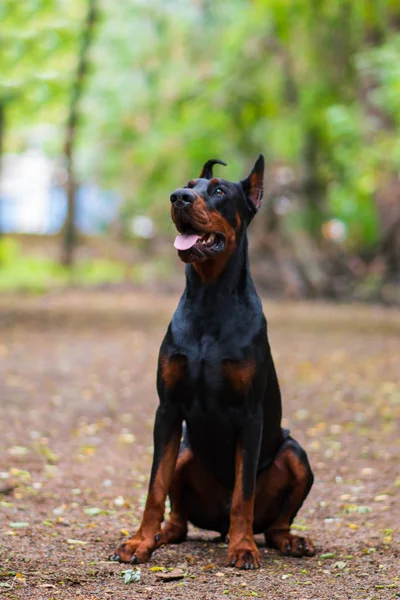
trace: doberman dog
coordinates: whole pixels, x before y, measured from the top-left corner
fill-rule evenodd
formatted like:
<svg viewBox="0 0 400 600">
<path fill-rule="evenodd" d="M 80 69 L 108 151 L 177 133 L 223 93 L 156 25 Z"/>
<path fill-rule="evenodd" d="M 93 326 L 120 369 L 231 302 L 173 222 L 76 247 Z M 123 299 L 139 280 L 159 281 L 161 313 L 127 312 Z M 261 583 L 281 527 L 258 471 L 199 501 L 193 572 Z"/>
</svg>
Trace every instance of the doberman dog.
<svg viewBox="0 0 400 600">
<path fill-rule="evenodd" d="M 213 176 L 213 165 L 222 161 L 210 160 L 204 166 L 199 177 L 171 194 L 171 217 L 179 233 L 174 244 L 182 261 L 186 263 L 186 287 L 161 346 L 158 365 L 157 385 L 160 402 L 156 415 L 154 430 L 154 456 L 147 499 L 141 524 L 136 534 L 118 547 L 110 559 L 122 562 L 138 563 L 147 562 L 154 550 L 164 544 L 183 542 L 186 538 L 188 520 L 197 527 L 229 535 L 227 564 L 242 569 L 257 569 L 260 565 L 260 554 L 254 539 L 254 533 L 264 533 L 267 545 L 279 549 L 285 556 L 313 556 L 315 552 L 312 542 L 306 537 L 294 535 L 289 531 L 292 522 L 312 487 L 313 475 L 305 452 L 281 425 L 281 395 L 268 340 L 266 322 L 249 270 L 247 227 L 259 208 L 263 193 L 264 159 L 261 154 L 248 177 L 236 184 Z M 167 494 L 171 501 L 170 519 L 162 529 Z"/>
</svg>

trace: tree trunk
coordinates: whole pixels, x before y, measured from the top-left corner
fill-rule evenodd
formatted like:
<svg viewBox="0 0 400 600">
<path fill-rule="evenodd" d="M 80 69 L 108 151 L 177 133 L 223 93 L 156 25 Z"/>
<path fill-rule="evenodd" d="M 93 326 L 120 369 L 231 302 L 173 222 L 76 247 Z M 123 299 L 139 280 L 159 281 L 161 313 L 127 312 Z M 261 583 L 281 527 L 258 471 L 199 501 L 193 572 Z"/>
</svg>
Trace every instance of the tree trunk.
<svg viewBox="0 0 400 600">
<path fill-rule="evenodd" d="M 74 164 L 74 152 L 78 121 L 79 103 L 82 94 L 84 83 L 88 68 L 88 54 L 93 35 L 97 12 L 97 0 L 88 0 L 88 10 L 83 30 L 78 60 L 77 69 L 71 92 L 70 106 L 66 128 L 66 136 L 64 150 L 66 162 L 67 178 L 66 188 L 67 198 L 67 215 L 63 231 L 61 261 L 64 266 L 72 267 L 74 260 L 74 252 L 77 241 L 76 218 L 76 184 Z"/>
</svg>

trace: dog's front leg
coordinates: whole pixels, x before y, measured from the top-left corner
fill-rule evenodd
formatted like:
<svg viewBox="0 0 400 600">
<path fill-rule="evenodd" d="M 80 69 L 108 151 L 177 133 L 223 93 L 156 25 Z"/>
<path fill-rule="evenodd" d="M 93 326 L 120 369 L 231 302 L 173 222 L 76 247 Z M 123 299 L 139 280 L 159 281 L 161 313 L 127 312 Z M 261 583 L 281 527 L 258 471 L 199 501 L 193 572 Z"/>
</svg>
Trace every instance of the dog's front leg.
<svg viewBox="0 0 400 600">
<path fill-rule="evenodd" d="M 228 555 L 228 566 L 234 566 L 241 569 L 256 569 L 260 567 L 260 555 L 253 536 L 254 503 L 257 467 L 259 455 L 262 431 L 262 417 L 258 414 L 253 414 L 248 416 L 239 438 L 236 450 L 235 473 L 235 483 L 230 514 L 230 521 Z"/>
<path fill-rule="evenodd" d="M 122 562 L 140 563 L 148 561 L 152 553 L 159 545 L 161 524 L 164 517 L 165 501 L 170 488 L 178 455 L 182 431 L 182 421 L 175 406 L 168 404 L 160 404 L 157 411 L 154 429 L 154 456 L 147 499 L 141 524 L 138 531 L 127 541 L 121 544 L 110 559 Z"/>
</svg>

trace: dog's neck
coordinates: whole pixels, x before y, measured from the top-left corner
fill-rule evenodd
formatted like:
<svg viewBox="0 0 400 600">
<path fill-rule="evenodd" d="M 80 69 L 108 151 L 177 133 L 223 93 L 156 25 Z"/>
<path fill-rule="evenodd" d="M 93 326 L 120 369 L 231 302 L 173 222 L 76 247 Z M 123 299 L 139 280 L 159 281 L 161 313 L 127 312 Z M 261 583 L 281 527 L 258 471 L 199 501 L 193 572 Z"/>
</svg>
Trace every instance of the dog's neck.
<svg viewBox="0 0 400 600">
<path fill-rule="evenodd" d="M 224 268 L 216 278 L 212 278 L 216 265 L 211 261 L 217 261 L 219 257 L 205 261 L 209 264 L 201 263 L 200 268 L 195 268 L 192 264 L 188 264 L 186 268 L 186 295 L 188 299 L 203 297 L 215 301 L 219 298 L 223 298 L 240 292 L 242 293 L 247 289 L 255 289 L 251 277 L 248 258 L 248 244 L 247 235 L 245 232 L 238 241 L 235 249 L 229 257 Z"/>
</svg>

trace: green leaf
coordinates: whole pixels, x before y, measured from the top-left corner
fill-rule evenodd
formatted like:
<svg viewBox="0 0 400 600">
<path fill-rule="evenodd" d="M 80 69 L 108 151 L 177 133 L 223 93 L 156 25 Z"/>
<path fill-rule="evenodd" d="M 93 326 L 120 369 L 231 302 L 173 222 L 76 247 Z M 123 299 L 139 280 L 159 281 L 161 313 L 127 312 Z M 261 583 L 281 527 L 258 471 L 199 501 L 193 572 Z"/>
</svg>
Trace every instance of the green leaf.
<svg viewBox="0 0 400 600">
<path fill-rule="evenodd" d="M 92 507 L 90 508 L 86 508 L 84 509 L 84 513 L 91 516 L 95 516 L 100 514 L 103 512 L 102 509 L 101 509 L 97 507 Z"/>
<path fill-rule="evenodd" d="M 125 570 L 121 572 L 121 576 L 123 577 L 124 581 L 125 584 L 139 582 L 141 578 L 141 571 L 138 567 L 133 569 Z"/>
</svg>

